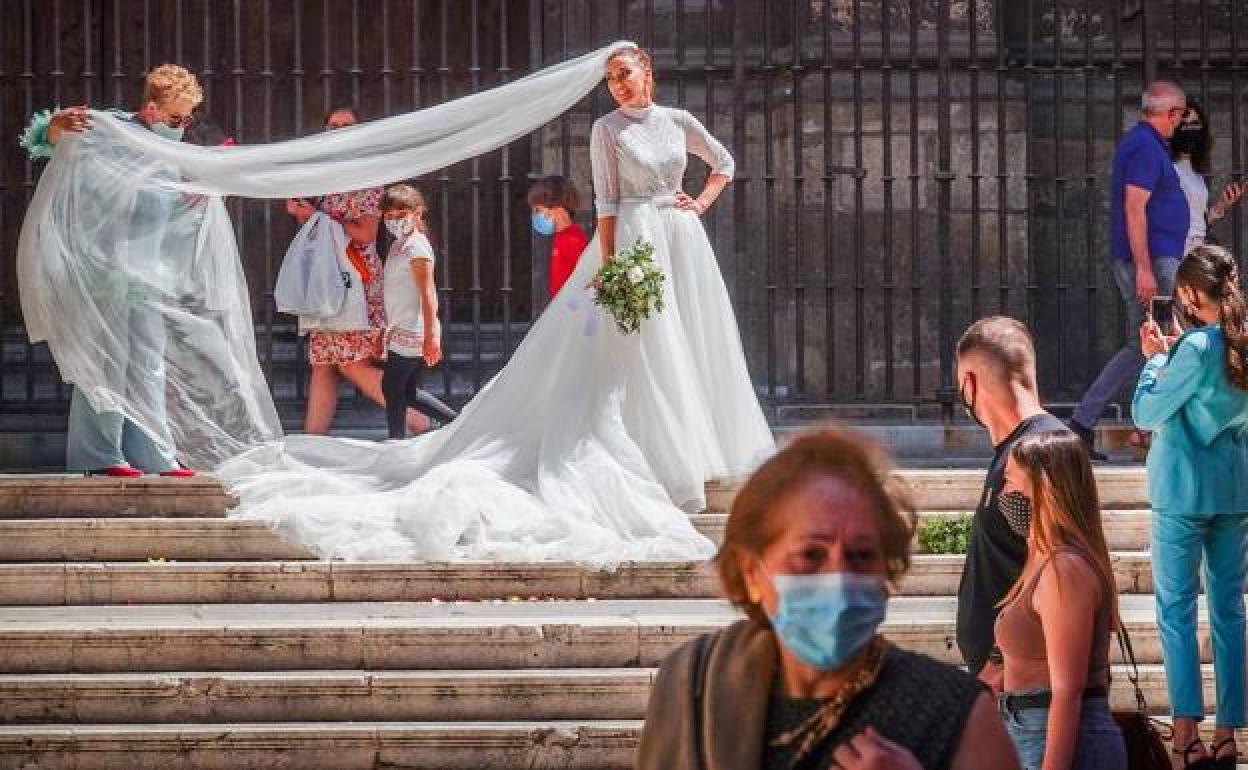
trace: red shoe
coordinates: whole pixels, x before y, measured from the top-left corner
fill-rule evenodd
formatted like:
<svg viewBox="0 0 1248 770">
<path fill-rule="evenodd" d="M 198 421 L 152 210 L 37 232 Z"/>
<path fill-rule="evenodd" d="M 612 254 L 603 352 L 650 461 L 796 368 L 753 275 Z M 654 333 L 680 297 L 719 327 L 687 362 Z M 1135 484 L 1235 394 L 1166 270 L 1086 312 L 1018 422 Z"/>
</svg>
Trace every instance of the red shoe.
<svg viewBox="0 0 1248 770">
<path fill-rule="evenodd" d="M 159 473 L 160 477 L 173 478 L 190 478 L 196 475 L 193 470 L 186 468 L 176 468 Z"/>
<path fill-rule="evenodd" d="M 127 465 L 116 465 L 105 468 L 89 471 L 87 475 L 96 476 L 101 476 L 117 478 L 137 478 L 143 475 L 142 471 Z"/>
</svg>

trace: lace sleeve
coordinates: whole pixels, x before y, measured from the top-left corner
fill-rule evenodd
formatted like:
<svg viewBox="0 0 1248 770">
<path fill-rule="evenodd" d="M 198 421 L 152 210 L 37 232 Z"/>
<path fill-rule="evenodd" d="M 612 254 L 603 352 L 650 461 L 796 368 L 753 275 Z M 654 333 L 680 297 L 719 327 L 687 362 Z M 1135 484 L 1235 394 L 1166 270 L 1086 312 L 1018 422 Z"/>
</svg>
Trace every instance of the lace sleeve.
<svg viewBox="0 0 1248 770">
<path fill-rule="evenodd" d="M 618 165 L 615 140 L 601 117 L 594 123 L 591 133 L 590 151 L 596 212 L 597 218 L 617 216 L 619 196 Z"/>
<path fill-rule="evenodd" d="M 673 110 L 673 116 L 684 131 L 688 151 L 705 161 L 714 173 L 726 175 L 730 178 L 734 175 L 735 165 L 731 155 L 721 142 L 711 135 L 696 117 L 684 110 Z"/>
</svg>

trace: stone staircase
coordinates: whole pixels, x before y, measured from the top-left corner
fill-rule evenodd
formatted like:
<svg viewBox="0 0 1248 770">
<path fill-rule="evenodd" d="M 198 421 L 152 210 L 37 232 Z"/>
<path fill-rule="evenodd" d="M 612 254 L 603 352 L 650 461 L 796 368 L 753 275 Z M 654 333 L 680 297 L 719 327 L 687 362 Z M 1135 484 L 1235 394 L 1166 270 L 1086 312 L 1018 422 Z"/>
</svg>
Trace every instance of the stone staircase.
<svg viewBox="0 0 1248 770">
<path fill-rule="evenodd" d="M 654 669 L 671 648 L 737 617 L 716 595 L 716 582 L 704 565 L 684 563 L 636 563 L 608 573 L 570 564 L 392 564 L 320 562 L 255 522 L 225 518 L 231 500 L 212 479 L 114 481 L 64 476 L 0 477 L 0 769 L 327 768 L 630 768 Z M 1126 619 L 1135 640 L 1150 708 L 1161 715 L 1168 707 L 1153 611 L 1143 476 L 1137 468 L 1108 468 L 1097 471 Z M 953 662 L 954 599 L 963 557 L 920 553 L 891 610 L 884 630 L 896 643 Z M 926 515 L 969 510 L 978 497 L 982 475 L 972 471 L 906 471 Z M 720 536 L 733 486 L 711 484 L 708 511 L 695 517 L 695 525 L 714 539 Z M 1126 708 L 1134 700 L 1120 675 L 1112 696 Z M 1208 632 L 1202 621 L 1201 642 L 1208 658 Z"/>
</svg>

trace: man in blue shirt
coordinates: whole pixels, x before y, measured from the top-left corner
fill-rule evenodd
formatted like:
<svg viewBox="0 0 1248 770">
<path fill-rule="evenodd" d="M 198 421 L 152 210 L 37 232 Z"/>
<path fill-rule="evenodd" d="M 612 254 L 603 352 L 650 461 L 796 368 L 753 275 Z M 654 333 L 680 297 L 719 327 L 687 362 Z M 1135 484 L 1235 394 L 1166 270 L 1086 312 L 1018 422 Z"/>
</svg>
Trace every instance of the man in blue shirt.
<svg viewBox="0 0 1248 770">
<path fill-rule="evenodd" d="M 1128 328 L 1127 344 L 1114 355 L 1084 395 L 1071 420 L 1070 427 L 1085 440 L 1094 459 L 1105 459 L 1093 447 L 1094 429 L 1106 406 L 1128 385 L 1135 385 L 1144 366 L 1138 331 L 1152 297 L 1173 294 L 1175 273 L 1182 258 L 1189 221 L 1189 208 L 1167 144 L 1186 112 L 1186 98 L 1181 88 L 1172 82 L 1160 80 L 1150 83 L 1142 98 L 1142 119 L 1122 137 L 1113 158 L 1110 200 L 1111 250 L 1110 268 L 1127 307 Z"/>
</svg>

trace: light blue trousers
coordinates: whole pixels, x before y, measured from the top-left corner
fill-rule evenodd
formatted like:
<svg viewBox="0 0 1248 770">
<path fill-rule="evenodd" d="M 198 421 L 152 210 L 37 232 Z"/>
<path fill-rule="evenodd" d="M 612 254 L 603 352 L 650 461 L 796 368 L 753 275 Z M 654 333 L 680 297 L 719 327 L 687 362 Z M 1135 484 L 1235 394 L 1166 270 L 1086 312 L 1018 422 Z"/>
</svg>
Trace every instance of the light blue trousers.
<svg viewBox="0 0 1248 770">
<path fill-rule="evenodd" d="M 1216 688 L 1216 722 L 1219 727 L 1242 727 L 1247 724 L 1245 710 L 1245 607 L 1244 596 L 1246 544 L 1248 540 L 1248 514 L 1188 514 L 1152 513 L 1151 556 L 1156 607 L 1172 716 L 1202 719 L 1205 715 L 1197 629 L 1202 556 L 1207 607 L 1211 626 Z"/>
<path fill-rule="evenodd" d="M 165 452 L 132 422 L 117 412 L 96 413 L 85 396 L 75 387 L 72 393 L 66 440 L 66 466 L 68 471 L 91 471 L 124 464 L 153 473 L 157 473 L 174 469 L 177 465 L 174 456 Z"/>
</svg>

